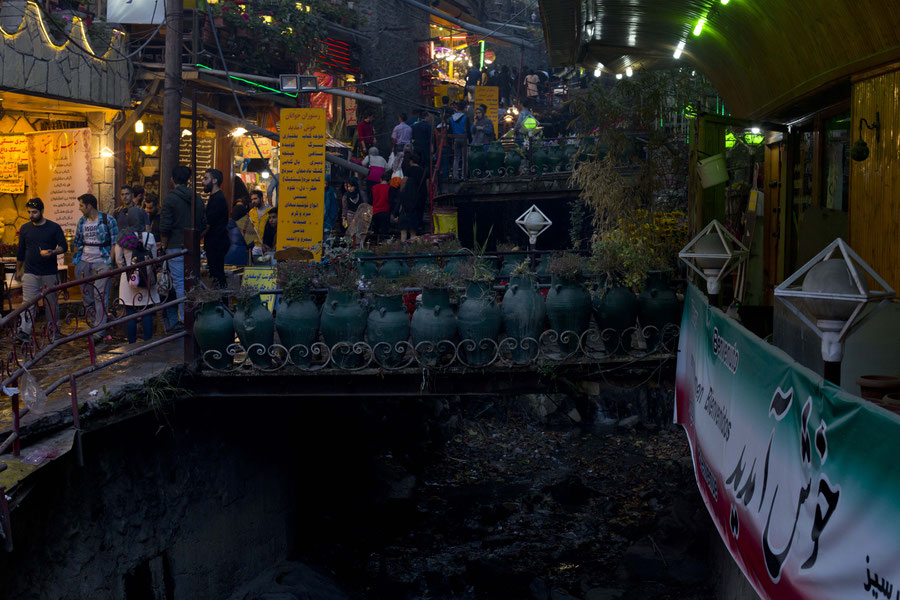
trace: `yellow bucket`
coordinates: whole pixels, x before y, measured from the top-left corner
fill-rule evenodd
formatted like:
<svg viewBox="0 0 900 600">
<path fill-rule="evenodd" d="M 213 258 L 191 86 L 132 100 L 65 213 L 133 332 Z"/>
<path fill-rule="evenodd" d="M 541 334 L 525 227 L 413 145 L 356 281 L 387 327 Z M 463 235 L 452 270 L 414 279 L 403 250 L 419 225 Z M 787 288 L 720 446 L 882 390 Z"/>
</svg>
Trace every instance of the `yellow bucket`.
<svg viewBox="0 0 900 600">
<path fill-rule="evenodd" d="M 433 217 L 434 233 L 450 233 L 458 235 L 458 219 L 456 207 L 441 207 L 433 209 Z"/>
</svg>

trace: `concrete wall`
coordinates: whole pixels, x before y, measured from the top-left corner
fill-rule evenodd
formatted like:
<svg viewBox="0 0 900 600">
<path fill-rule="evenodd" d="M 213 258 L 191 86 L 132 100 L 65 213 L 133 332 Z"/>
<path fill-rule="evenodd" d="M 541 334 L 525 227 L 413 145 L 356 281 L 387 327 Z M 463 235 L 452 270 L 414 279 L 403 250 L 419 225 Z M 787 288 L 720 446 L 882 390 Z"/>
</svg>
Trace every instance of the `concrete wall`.
<svg viewBox="0 0 900 600">
<path fill-rule="evenodd" d="M 14 552 L 0 554 L 0 597 L 111 600 L 158 597 L 182 600 L 228 597 L 232 591 L 287 555 L 293 530 L 294 486 L 298 472 L 290 459 L 299 453 L 289 450 L 289 431 L 280 425 L 257 435 L 243 431 L 233 412 L 217 416 L 211 403 L 208 414 L 182 402 L 175 411 L 154 413 L 84 436 L 85 466 L 79 469 L 72 453 L 38 473 L 26 501 L 13 512 Z"/>
<path fill-rule="evenodd" d="M 67 40 L 59 46 L 48 38 L 48 24 L 42 24 L 42 16 L 38 9 L 22 0 L 5 0 L 0 7 L 0 26 L 3 34 L 0 43 L 0 87 L 20 92 L 47 95 L 76 101 L 117 107 L 123 106 L 130 100 L 131 62 L 127 60 L 109 60 L 122 55 L 121 51 L 125 46 L 125 35 L 113 34 L 110 48 L 100 58 L 87 53 L 88 45 L 85 41 L 84 25 L 80 22 L 71 26 L 68 36 L 78 41 L 78 46 Z"/>
</svg>

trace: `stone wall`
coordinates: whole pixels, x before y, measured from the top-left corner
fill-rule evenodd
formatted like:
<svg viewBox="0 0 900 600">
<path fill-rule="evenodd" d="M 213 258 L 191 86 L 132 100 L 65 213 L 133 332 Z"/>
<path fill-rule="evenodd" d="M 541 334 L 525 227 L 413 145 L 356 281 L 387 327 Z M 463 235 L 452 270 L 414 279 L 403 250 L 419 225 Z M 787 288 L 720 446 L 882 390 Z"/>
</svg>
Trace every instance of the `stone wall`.
<svg viewBox="0 0 900 600">
<path fill-rule="evenodd" d="M 3 33 L 0 45 L 0 87 L 24 93 L 33 93 L 106 106 L 123 107 L 130 99 L 130 86 L 132 67 L 130 60 L 115 60 L 126 46 L 124 34 L 114 34 L 106 53 L 98 57 L 88 53 L 83 21 L 75 23 L 68 32 L 69 37 L 78 41 L 77 47 L 71 40 L 58 45 L 48 35 L 48 26 L 42 22 L 43 16 L 37 7 L 22 0 L 5 0 L 0 7 L 0 27 Z"/>
<path fill-rule="evenodd" d="M 414 69 L 419 66 L 417 40 L 425 40 L 429 36 L 428 14 L 398 0 L 363 0 L 358 3 L 362 12 L 367 13 L 368 21 L 361 29 L 362 34 L 358 42 L 361 47 L 361 69 L 366 81 L 372 81 Z M 366 93 L 382 97 L 384 101 L 380 111 L 372 105 L 360 104 L 362 111 L 371 110 L 375 116 L 374 122 L 378 145 L 385 156 L 389 151 L 391 133 L 401 111 L 409 114 L 422 106 L 420 75 L 417 70 L 407 74 L 384 81 L 365 88 Z"/>
</svg>

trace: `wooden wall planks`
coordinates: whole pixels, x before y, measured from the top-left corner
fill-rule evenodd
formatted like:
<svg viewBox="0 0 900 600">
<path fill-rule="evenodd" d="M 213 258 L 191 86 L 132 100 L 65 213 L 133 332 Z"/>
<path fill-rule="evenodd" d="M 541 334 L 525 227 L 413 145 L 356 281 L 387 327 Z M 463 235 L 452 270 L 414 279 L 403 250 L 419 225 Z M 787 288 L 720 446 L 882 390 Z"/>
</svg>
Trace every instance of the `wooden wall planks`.
<svg viewBox="0 0 900 600">
<path fill-rule="evenodd" d="M 880 142 L 876 142 L 876 132 L 863 127 L 862 136 L 870 148 L 869 158 L 861 162 L 851 161 L 850 172 L 849 218 L 850 222 L 850 244 L 894 289 L 900 289 L 900 64 L 893 70 L 855 81 L 852 89 L 851 110 L 852 140 L 858 139 L 860 118 L 865 118 L 870 124 L 874 122 L 876 111 L 880 114 Z"/>
</svg>

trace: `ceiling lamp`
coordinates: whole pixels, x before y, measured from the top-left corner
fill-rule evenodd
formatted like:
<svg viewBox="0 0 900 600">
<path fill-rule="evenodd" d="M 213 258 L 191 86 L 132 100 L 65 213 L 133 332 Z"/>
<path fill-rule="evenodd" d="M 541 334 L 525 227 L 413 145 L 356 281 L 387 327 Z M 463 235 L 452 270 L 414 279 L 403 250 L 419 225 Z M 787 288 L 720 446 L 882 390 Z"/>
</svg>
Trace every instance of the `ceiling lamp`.
<svg viewBox="0 0 900 600">
<path fill-rule="evenodd" d="M 140 134 L 144 132 L 144 124 L 141 120 L 137 120 L 134 125 L 134 127 L 135 133 Z"/>
<path fill-rule="evenodd" d="M 155 155 L 159 148 L 157 145 L 142 145 L 138 148 L 145 154 L 150 156 Z"/>
<path fill-rule="evenodd" d="M 697 22 L 692 32 L 694 36 L 699 36 L 701 33 L 706 22 L 706 18 L 700 18 Z"/>
<path fill-rule="evenodd" d="M 673 54 L 673 58 L 675 59 L 679 59 L 682 54 L 683 50 L 685 46 L 685 41 L 683 40 L 679 42 L 675 51 Z"/>
<path fill-rule="evenodd" d="M 602 70 L 599 68 L 598 68 L 594 70 L 594 76 L 599 78 L 602 74 Z"/>
<path fill-rule="evenodd" d="M 628 77 L 632 77 L 633 73 L 632 67 L 628 66 L 627 68 L 626 66 L 625 75 Z"/>
<path fill-rule="evenodd" d="M 621 80 L 623 78 L 623 74 L 622 73 L 618 73 L 617 72 L 616 77 L 617 80 Z"/>
</svg>

